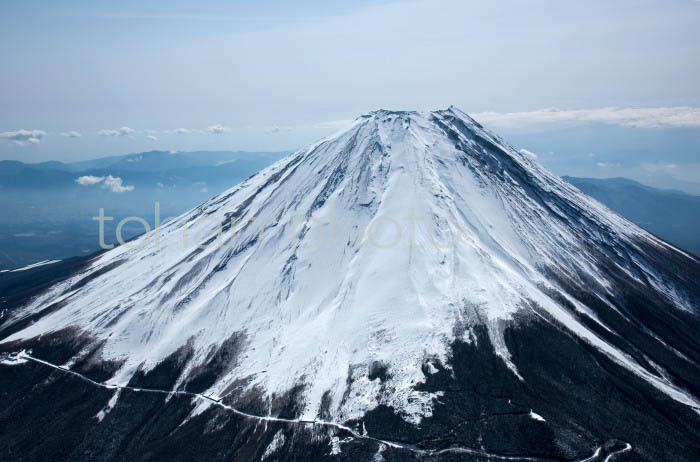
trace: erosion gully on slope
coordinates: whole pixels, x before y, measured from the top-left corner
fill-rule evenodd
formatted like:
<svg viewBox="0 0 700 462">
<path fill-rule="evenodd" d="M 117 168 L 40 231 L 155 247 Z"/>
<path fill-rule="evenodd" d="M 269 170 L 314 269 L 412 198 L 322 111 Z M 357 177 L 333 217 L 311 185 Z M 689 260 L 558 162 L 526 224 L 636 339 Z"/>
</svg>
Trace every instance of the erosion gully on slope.
<svg viewBox="0 0 700 462">
<path fill-rule="evenodd" d="M 114 385 L 96 381 L 80 373 L 71 370 L 64 366 L 57 365 L 33 356 L 25 351 L 9 354 L 2 363 L 6 365 L 18 365 L 28 361 L 52 368 L 80 379 L 95 386 L 112 390 L 126 390 L 137 392 L 184 395 L 210 402 L 237 415 L 250 419 L 298 425 L 308 425 L 329 427 L 350 433 L 354 438 L 372 441 L 396 449 L 403 449 L 421 456 L 437 456 L 450 453 L 472 455 L 489 459 L 516 461 L 545 462 L 559 462 L 552 459 L 547 459 L 538 457 L 496 454 L 473 448 L 455 446 L 439 450 L 422 449 L 414 445 L 398 442 L 379 439 L 359 432 L 345 425 L 333 422 L 318 420 L 289 419 L 271 416 L 264 416 L 256 415 L 245 412 L 223 403 L 220 398 L 216 398 L 203 394 L 181 390 L 169 390 L 137 387 Z M 577 462 L 610 462 L 618 456 L 632 450 L 632 444 L 615 439 L 611 439 L 604 445 L 597 447 L 592 455 L 584 459 L 577 459 Z M 608 450 L 604 447 L 611 444 L 622 447 L 614 450 Z"/>
</svg>

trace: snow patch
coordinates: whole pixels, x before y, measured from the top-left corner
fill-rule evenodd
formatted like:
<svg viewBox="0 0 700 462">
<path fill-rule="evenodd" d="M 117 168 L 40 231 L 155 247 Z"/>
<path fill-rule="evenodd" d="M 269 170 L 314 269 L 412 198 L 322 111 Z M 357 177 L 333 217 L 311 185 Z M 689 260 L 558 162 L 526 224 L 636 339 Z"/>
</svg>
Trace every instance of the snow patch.
<svg viewBox="0 0 700 462">
<path fill-rule="evenodd" d="M 265 460 L 272 455 L 275 451 L 283 446 L 285 442 L 285 437 L 282 430 L 278 430 L 275 434 L 271 442 L 267 447 L 265 451 L 262 456 L 262 460 Z"/>
<path fill-rule="evenodd" d="M 374 455 L 372 459 L 373 462 L 384 462 L 385 460 L 383 454 L 387 447 L 383 444 L 380 444 L 378 449 L 376 453 Z"/>
<path fill-rule="evenodd" d="M 341 453 L 342 451 L 340 445 L 340 441 L 339 437 L 335 436 L 333 436 L 329 444 L 331 446 L 331 450 L 330 454 L 332 455 L 336 455 Z"/>
<path fill-rule="evenodd" d="M 12 366 L 24 364 L 29 360 L 24 356 L 25 352 L 25 349 L 20 352 L 15 354 L 11 353 L 6 355 L 0 355 L 0 364 L 8 366 Z"/>
<path fill-rule="evenodd" d="M 95 416 L 100 423 L 108 413 L 113 409 L 116 404 L 121 393 L 121 389 L 118 389 L 113 395 L 110 399 L 105 408 L 99 411 L 97 415 Z"/>
</svg>

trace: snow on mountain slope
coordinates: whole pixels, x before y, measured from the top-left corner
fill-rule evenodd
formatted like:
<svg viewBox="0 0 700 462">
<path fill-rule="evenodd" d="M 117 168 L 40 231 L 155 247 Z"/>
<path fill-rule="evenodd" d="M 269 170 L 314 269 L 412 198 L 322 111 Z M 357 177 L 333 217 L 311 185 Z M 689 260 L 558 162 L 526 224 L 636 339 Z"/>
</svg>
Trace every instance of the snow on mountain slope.
<svg viewBox="0 0 700 462">
<path fill-rule="evenodd" d="M 624 219 L 542 168 L 532 156 L 510 147 L 459 110 L 452 108 L 427 113 L 378 111 L 362 116 L 348 129 L 292 155 L 175 220 L 127 244 L 102 254 L 84 271 L 51 288 L 14 316 L 17 322 L 52 306 L 45 316 L 2 340 L 7 343 L 75 326 L 102 345 L 103 359 L 123 361 L 111 383 L 126 384 L 139 369 L 151 369 L 185 344 L 194 352 L 184 367 L 181 382 L 228 340 L 243 338 L 238 356 L 218 377 L 208 392 L 222 397 L 236 386 L 262 390 L 265 395 L 281 394 L 302 383 L 303 417 L 313 419 L 328 402 L 332 419 L 340 421 L 357 418 L 380 404 L 388 404 L 413 423 L 430 414 L 433 395 L 413 388 L 425 379 L 423 368 L 436 362 L 447 363 L 448 346 L 456 337 L 470 339 L 473 326 L 485 325 L 498 355 L 519 378 L 502 334 L 506 326 L 537 316 L 552 320 L 681 403 L 700 410 L 699 400 L 669 379 L 660 366 L 648 367 L 599 334 L 620 335 L 570 293 L 570 286 L 584 288 L 610 307 L 619 290 L 610 273 L 648 284 L 656 298 L 687 312 L 697 313 L 698 305 L 681 283 L 658 270 L 643 247 L 650 246 L 674 254 L 681 252 Z M 617 267 L 603 269 L 597 252 L 608 255 Z M 385 383 L 373 377 L 372 368 L 386 369 Z M 567 288 L 555 281 L 568 280 Z"/>
</svg>

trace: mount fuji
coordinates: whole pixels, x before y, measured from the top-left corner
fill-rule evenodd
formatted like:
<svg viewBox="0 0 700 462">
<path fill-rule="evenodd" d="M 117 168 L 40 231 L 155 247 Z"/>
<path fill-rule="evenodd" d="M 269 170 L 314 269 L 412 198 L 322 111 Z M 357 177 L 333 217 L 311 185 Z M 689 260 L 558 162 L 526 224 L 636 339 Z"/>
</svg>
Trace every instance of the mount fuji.
<svg viewBox="0 0 700 462">
<path fill-rule="evenodd" d="M 7 289 L 0 325 L 0 454 L 4 460 L 339 460 L 362 461 L 426 460 L 695 461 L 700 455 L 700 261 L 628 221 L 543 168 L 532 153 L 517 150 L 453 106 L 430 112 L 380 110 L 358 117 L 349 128 L 293 154 L 186 213 L 129 242 L 70 265 L 46 265 L 14 275 L 21 290 Z M 43 270 L 47 282 L 32 284 Z"/>
</svg>

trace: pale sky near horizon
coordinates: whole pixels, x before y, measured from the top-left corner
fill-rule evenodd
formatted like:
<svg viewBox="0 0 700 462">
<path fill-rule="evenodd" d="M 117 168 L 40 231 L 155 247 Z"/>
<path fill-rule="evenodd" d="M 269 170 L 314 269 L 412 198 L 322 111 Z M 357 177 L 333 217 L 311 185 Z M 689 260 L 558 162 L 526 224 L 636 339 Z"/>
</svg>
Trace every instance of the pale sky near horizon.
<svg viewBox="0 0 700 462">
<path fill-rule="evenodd" d="M 0 158 L 34 162 L 52 159 L 68 161 L 156 149 L 290 150 L 333 132 L 359 114 L 378 108 L 427 110 L 457 105 L 503 134 L 533 135 L 580 126 L 624 127 L 625 136 L 635 138 L 634 130 L 671 138 L 677 129 L 692 140 L 680 158 L 642 160 L 693 167 L 700 184 L 700 137 L 700 2 L 693 0 L 534 1 L 311 1 L 290 2 L 216 1 L 25 1 L 0 4 Z M 552 150 L 566 149 L 562 140 Z M 595 164 L 614 165 L 600 159 Z"/>
</svg>

